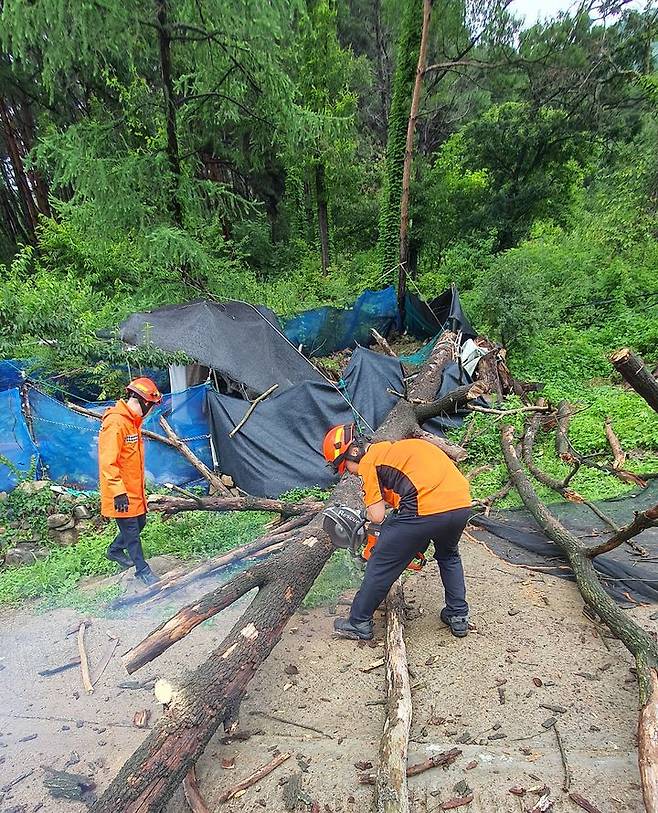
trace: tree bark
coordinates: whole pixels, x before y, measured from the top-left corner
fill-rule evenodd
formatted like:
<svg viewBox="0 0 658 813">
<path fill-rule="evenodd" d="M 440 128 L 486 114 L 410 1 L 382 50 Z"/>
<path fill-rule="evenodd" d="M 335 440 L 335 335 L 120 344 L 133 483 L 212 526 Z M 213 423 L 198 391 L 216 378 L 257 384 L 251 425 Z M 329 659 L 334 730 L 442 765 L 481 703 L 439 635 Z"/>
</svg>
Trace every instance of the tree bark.
<svg viewBox="0 0 658 813">
<path fill-rule="evenodd" d="M 658 412 L 658 382 L 642 359 L 629 349 L 625 348 L 614 352 L 610 357 L 611 363 L 627 382 L 654 410 Z"/>
<path fill-rule="evenodd" d="M 325 169 L 323 161 L 319 160 L 315 166 L 315 185 L 317 209 L 319 235 L 321 250 L 322 271 L 326 276 L 330 263 L 329 238 L 328 205 L 328 192 L 326 184 Z"/>
<path fill-rule="evenodd" d="M 402 582 L 398 579 L 389 591 L 386 601 L 386 668 L 387 694 L 386 717 L 379 750 L 379 761 L 375 785 L 374 808 L 377 813 L 409 813 L 409 799 L 407 785 L 408 742 L 412 716 L 412 700 L 404 635 L 405 603 Z"/>
<path fill-rule="evenodd" d="M 482 395 L 484 388 L 481 382 L 461 386 L 437 400 L 426 404 L 418 404 L 414 406 L 415 413 L 419 424 L 422 424 L 427 421 L 442 414 L 447 415 L 452 415 L 460 408 L 466 406 L 468 402 L 476 399 Z"/>
<path fill-rule="evenodd" d="M 556 452 L 559 457 L 570 456 L 570 447 L 568 439 L 568 431 L 571 418 L 571 411 L 569 403 L 564 400 L 558 404 L 557 415 L 556 448 Z"/>
<path fill-rule="evenodd" d="M 414 149 L 414 137 L 424 73 L 427 61 L 427 49 L 432 6 L 432 0 L 423 0 L 423 7 L 422 28 L 416 74 L 407 129 L 405 153 L 403 166 L 402 187 L 400 206 L 400 234 L 399 238 L 400 252 L 400 260 L 398 278 L 398 306 L 400 313 L 404 315 L 407 276 L 409 259 L 409 223 L 410 183 Z"/>
<path fill-rule="evenodd" d="M 502 425 L 501 430 L 501 447 L 510 476 L 525 506 L 545 533 L 566 555 L 575 577 L 577 585 L 587 605 L 594 609 L 635 658 L 636 662 L 640 707 L 638 735 L 639 763 L 645 807 L 648 813 L 655 813 L 658 808 L 658 646 L 651 636 L 628 617 L 604 590 L 595 571 L 590 551 L 556 519 L 539 499 L 522 467 L 513 443 L 513 430 L 512 426 Z"/>
<path fill-rule="evenodd" d="M 233 720 L 249 681 L 280 639 L 286 624 L 335 550 L 321 527 L 321 519 L 317 518 L 282 554 L 242 574 L 224 586 L 226 593 L 233 592 L 237 598 L 256 586 L 259 591 L 248 608 L 216 650 L 174 690 L 173 698 L 165 713 L 92 808 L 93 813 L 155 813 L 162 810 L 223 721 Z M 410 395 L 421 400 L 430 400 L 436 393 L 444 366 L 452 357 L 456 336 L 452 334 L 444 334 L 414 382 Z M 408 436 L 416 423 L 412 407 L 407 401 L 399 401 L 375 435 L 375 440 L 396 439 Z M 334 490 L 331 501 L 358 507 L 361 503 L 359 484 L 356 477 L 348 476 L 342 478 Z"/>
<path fill-rule="evenodd" d="M 619 439 L 613 429 L 611 418 L 608 416 L 605 421 L 605 434 L 614 456 L 613 463 L 613 468 L 618 470 L 624 467 L 626 460 L 626 455 L 621 446 Z"/>
<path fill-rule="evenodd" d="M 177 132 L 177 110 L 176 106 L 172 71 L 171 48 L 171 39 L 168 16 L 169 7 L 168 0 L 155 0 L 156 6 L 156 15 L 161 74 L 163 86 L 163 96 L 167 138 L 167 145 L 166 152 L 172 179 L 171 178 L 170 208 L 175 224 L 182 227 L 182 212 L 179 197 L 179 186 L 181 170 Z"/>
<path fill-rule="evenodd" d="M 38 210 L 33 197 L 24 167 L 22 153 L 13 122 L 13 116 L 5 97 L 0 96 L 0 121 L 14 175 L 14 181 L 19 192 L 26 225 L 31 237 L 33 240 L 38 222 Z"/>
</svg>

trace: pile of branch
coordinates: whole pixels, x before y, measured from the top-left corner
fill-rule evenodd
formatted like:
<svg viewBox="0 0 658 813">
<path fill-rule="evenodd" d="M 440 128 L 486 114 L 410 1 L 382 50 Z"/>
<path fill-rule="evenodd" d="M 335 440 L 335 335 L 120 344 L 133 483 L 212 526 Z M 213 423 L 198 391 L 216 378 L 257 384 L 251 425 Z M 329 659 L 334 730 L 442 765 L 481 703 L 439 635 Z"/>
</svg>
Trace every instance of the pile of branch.
<svg viewBox="0 0 658 813">
<path fill-rule="evenodd" d="M 216 650 L 193 672 L 171 688 L 170 701 L 163 716 L 92 808 L 93 813 L 130 813 L 161 810 L 183 780 L 221 724 L 230 732 L 237 724 L 239 707 L 248 682 L 282 636 L 284 628 L 333 552 L 333 546 L 321 527 L 321 518 L 316 518 L 298 536 L 291 538 L 281 554 L 253 567 L 202 599 L 204 618 L 210 617 L 253 589 L 259 590 L 248 608 Z M 430 402 L 438 388 L 444 366 L 453 359 L 456 337 L 453 333 L 444 333 L 410 389 L 410 398 Z M 417 431 L 418 421 L 413 403 L 400 399 L 375 435 L 375 440 L 409 438 Z M 345 475 L 333 491 L 331 501 L 356 507 L 360 506 L 360 488 L 356 478 Z M 170 622 L 174 628 L 182 618 L 179 612 Z M 195 613 L 191 606 L 180 612 Z"/>
<path fill-rule="evenodd" d="M 501 346 L 492 342 L 484 336 L 480 336 L 475 339 L 475 343 L 486 352 L 479 362 L 475 372 L 475 380 L 483 384 L 484 392 L 498 401 L 502 401 L 506 395 L 516 395 L 526 404 L 530 403 L 527 393 L 541 390 L 544 386 L 536 382 L 522 382 L 513 377 L 506 362 L 506 350 Z"/>
</svg>

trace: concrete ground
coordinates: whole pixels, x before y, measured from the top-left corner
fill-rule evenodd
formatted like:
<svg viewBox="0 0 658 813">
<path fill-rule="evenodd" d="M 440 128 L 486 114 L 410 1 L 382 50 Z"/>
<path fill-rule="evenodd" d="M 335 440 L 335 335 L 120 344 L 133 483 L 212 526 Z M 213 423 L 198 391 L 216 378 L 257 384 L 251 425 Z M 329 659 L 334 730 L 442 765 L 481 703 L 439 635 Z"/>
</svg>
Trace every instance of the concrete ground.
<svg viewBox="0 0 658 813">
<path fill-rule="evenodd" d="M 581 599 L 573 583 L 514 567 L 499 560 L 469 535 L 462 545 L 475 630 L 464 640 L 454 639 L 438 620 L 443 594 L 434 563 L 406 580 L 405 591 L 411 610 L 405 633 L 412 676 L 414 715 L 410 747 L 410 764 L 455 747 L 463 752 L 448 769 L 435 768 L 410 779 L 413 812 L 440 811 L 442 802 L 472 792 L 474 801 L 458 810 L 488 813 L 531 810 L 547 786 L 556 812 L 581 810 L 563 790 L 565 775 L 554 728 L 541 725 L 555 718 L 571 775 L 570 791 L 579 793 L 603 813 L 639 813 L 643 811 L 636 760 L 637 686 L 630 669 L 633 660 L 617 640 L 605 638 L 600 628 L 583 616 Z M 66 662 L 77 654 L 76 637 L 65 632 L 83 617 L 71 609 L 38 614 L 29 608 L 3 612 L 0 622 L 0 813 L 76 811 L 85 809 L 85 802 L 53 800 L 44 784 L 53 768 L 87 776 L 101 793 L 148 731 L 133 726 L 135 712 L 149 710 L 151 726 L 160 713 L 148 681 L 163 675 L 177 682 L 183 669 L 195 667 L 224 636 L 248 601 L 248 596 L 128 679 L 118 657 L 172 611 L 174 604 L 122 618 L 93 618 L 86 639 L 93 674 L 111 642 L 108 633 L 121 641 L 91 696 L 84 692 L 78 667 L 51 677 L 38 677 L 38 671 Z M 302 793 L 296 809 L 331 812 L 368 810 L 373 788 L 359 784 L 356 763 L 375 763 L 383 721 L 381 701 L 385 693 L 384 667 L 367 668 L 383 656 L 381 618 L 372 646 L 332 638 L 333 611 L 323 608 L 294 615 L 281 641 L 252 682 L 241 712 L 241 729 L 253 732 L 249 740 L 222 744 L 217 734 L 196 767 L 199 785 L 211 811 L 283 811 L 285 781 L 300 773 Z M 219 793 L 269 761 L 277 750 L 291 755 L 279 768 L 236 800 L 219 804 Z M 648 617 L 654 607 L 628 611 L 648 628 L 657 629 Z M 188 810 L 180 792 L 166 808 L 171 813 Z M 120 688 L 125 680 L 148 682 L 142 688 Z M 508 792 L 515 785 L 527 791 L 522 798 Z M 344 614 L 348 607 L 339 603 L 336 612 Z"/>
</svg>

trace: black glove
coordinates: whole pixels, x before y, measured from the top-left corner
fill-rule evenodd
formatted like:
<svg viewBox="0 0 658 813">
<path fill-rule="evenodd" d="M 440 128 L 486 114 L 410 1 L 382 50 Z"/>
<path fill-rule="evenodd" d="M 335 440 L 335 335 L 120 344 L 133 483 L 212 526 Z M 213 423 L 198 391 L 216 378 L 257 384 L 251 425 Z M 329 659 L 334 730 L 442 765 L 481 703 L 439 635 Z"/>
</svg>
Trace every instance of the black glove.
<svg viewBox="0 0 658 813">
<path fill-rule="evenodd" d="M 129 508 L 129 500 L 127 494 L 123 493 L 125 494 L 120 494 L 114 497 L 114 507 L 117 512 L 122 513 L 126 513 Z"/>
</svg>

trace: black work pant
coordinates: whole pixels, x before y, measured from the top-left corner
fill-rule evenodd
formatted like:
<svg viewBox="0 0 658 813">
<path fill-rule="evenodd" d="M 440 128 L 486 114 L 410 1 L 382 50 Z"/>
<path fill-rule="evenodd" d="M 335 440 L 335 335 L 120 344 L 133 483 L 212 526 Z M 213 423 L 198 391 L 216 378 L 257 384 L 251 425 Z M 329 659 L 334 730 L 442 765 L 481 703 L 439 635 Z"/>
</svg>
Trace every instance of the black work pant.
<svg viewBox="0 0 658 813">
<path fill-rule="evenodd" d="M 349 619 L 355 623 L 368 621 L 387 594 L 390 588 L 418 552 L 425 552 L 430 542 L 434 542 L 434 556 L 437 561 L 444 588 L 447 613 L 451 616 L 466 616 L 468 612 L 464 575 L 458 544 L 471 512 L 468 507 L 436 514 L 420 516 L 389 515 L 382 527 L 379 538 L 367 563 L 363 582 L 352 603 Z"/>
<path fill-rule="evenodd" d="M 118 534 L 110 546 L 109 552 L 114 553 L 121 553 L 125 551 L 128 555 L 135 567 L 135 572 L 139 573 L 148 567 L 144 557 L 140 538 L 140 534 L 146 523 L 146 514 L 139 515 L 141 516 L 116 518 L 116 522 L 119 530 Z"/>
</svg>

